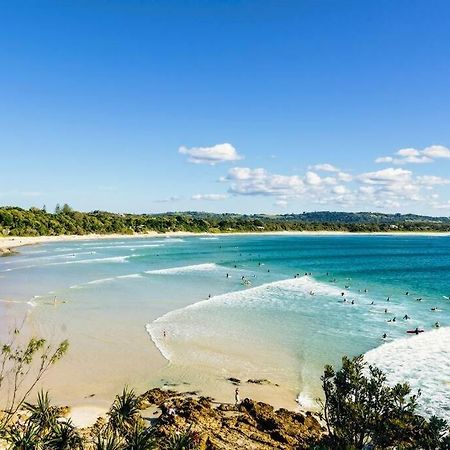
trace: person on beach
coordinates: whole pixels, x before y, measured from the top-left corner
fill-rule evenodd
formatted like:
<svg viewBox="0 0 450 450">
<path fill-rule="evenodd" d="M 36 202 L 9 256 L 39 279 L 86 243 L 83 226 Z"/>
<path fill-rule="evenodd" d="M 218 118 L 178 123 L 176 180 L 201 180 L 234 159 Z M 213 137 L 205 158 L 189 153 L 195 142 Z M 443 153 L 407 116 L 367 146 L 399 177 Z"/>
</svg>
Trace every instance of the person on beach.
<svg viewBox="0 0 450 450">
<path fill-rule="evenodd" d="M 241 401 L 239 393 L 239 388 L 236 388 L 235 391 L 235 405 L 237 406 L 239 405 Z"/>
</svg>

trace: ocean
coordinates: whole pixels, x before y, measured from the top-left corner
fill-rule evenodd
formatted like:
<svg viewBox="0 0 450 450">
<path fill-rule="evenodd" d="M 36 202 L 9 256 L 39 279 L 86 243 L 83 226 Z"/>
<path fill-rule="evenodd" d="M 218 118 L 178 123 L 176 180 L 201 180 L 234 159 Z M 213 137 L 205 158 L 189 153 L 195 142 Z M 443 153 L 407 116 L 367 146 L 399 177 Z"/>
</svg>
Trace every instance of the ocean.
<svg viewBox="0 0 450 450">
<path fill-rule="evenodd" d="M 421 390 L 420 407 L 423 414 L 450 417 L 450 236 L 371 235 L 231 235 L 213 237 L 204 236 L 139 238 L 61 242 L 20 248 L 20 255 L 0 259 L 0 317 L 3 337 L 13 321 L 25 317 L 25 326 L 54 340 L 69 338 L 72 348 L 53 378 L 48 379 L 58 399 L 77 402 L 94 390 L 97 398 L 107 400 L 113 390 L 126 383 L 142 388 L 154 385 L 177 386 L 219 398 L 232 389 L 227 377 L 242 379 L 241 395 L 268 392 L 282 404 L 313 408 L 321 395 L 320 378 L 325 364 L 339 365 L 342 357 L 365 354 L 367 361 L 386 371 L 389 382 L 408 381 L 414 390 Z M 245 382 L 249 379 L 263 379 L 271 381 L 266 387 Z M 416 328 L 425 330 L 418 335 L 405 333 Z M 67 373 L 76 374 L 76 382 L 67 378 Z"/>
</svg>

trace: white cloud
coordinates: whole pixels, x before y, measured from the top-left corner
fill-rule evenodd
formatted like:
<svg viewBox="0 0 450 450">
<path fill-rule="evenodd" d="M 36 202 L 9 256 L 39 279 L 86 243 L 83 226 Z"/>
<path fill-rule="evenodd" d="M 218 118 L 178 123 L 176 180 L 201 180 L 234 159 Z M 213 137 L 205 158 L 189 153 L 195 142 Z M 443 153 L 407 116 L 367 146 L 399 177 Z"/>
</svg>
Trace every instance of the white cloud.
<svg viewBox="0 0 450 450">
<path fill-rule="evenodd" d="M 294 195 L 303 191 L 304 185 L 303 181 L 298 175 L 290 176 L 272 174 L 261 168 L 252 169 L 243 167 L 236 167 L 229 170 L 228 174 L 225 180 L 230 182 L 230 192 L 243 195 Z"/>
<path fill-rule="evenodd" d="M 199 200 L 214 201 L 218 201 L 226 199 L 228 196 L 225 194 L 196 194 L 191 197 L 192 200 Z"/>
<path fill-rule="evenodd" d="M 345 186 L 339 185 L 334 187 L 333 187 L 332 191 L 336 194 L 341 195 L 349 193 L 349 191 Z"/>
<path fill-rule="evenodd" d="M 389 157 L 391 156 L 387 156 L 385 157 L 379 157 L 375 159 L 375 163 L 392 163 L 394 159 L 395 158 Z"/>
<path fill-rule="evenodd" d="M 283 207 L 283 208 L 287 206 L 288 204 L 289 203 L 285 200 L 280 199 L 282 200 L 277 200 L 275 203 L 276 206 Z"/>
<path fill-rule="evenodd" d="M 444 178 L 437 176 L 433 176 L 425 175 L 423 176 L 418 176 L 416 179 L 419 184 L 424 185 L 430 186 L 437 185 L 446 185 L 450 184 L 450 179 Z"/>
<path fill-rule="evenodd" d="M 368 184 L 389 184 L 393 182 L 403 182 L 411 179 L 412 172 L 410 171 L 398 168 L 388 168 L 373 172 L 369 172 L 360 174 L 357 178 L 360 182 Z"/>
<path fill-rule="evenodd" d="M 424 155 L 430 158 L 436 159 L 441 158 L 450 158 L 450 149 L 440 145 L 431 145 L 433 146 L 426 147 L 422 152 Z"/>
<path fill-rule="evenodd" d="M 439 158 L 450 158 L 450 149 L 447 148 L 441 145 L 433 145 L 420 150 L 413 148 L 407 148 L 401 149 L 396 152 L 397 157 L 386 156 L 384 157 L 379 157 L 375 159 L 375 163 L 393 163 L 397 165 L 408 164 L 419 164 L 430 163 Z"/>
<path fill-rule="evenodd" d="M 223 144 L 219 144 L 209 147 L 196 147 L 188 148 L 182 145 L 179 149 L 179 153 L 182 154 L 188 155 L 188 161 L 195 164 L 206 164 L 213 165 L 224 162 L 231 162 L 243 159 L 243 157 L 237 153 L 236 149 L 230 143 L 225 143 Z"/>
<path fill-rule="evenodd" d="M 420 154 L 421 153 L 417 150 L 413 148 L 404 148 L 406 149 L 401 149 L 397 151 L 397 154 L 400 156 L 406 157 L 413 156 L 419 156 Z"/>
<path fill-rule="evenodd" d="M 308 171 L 305 176 L 305 180 L 306 184 L 314 186 L 318 186 L 319 185 L 322 183 L 322 180 L 319 175 L 314 172 L 310 171 Z"/>
<path fill-rule="evenodd" d="M 327 163 L 321 163 L 323 164 L 318 164 L 307 167 L 312 170 L 330 172 L 339 172 L 339 168 L 331 164 Z"/>
<path fill-rule="evenodd" d="M 344 172 L 339 172 L 337 175 L 337 179 L 340 181 L 344 182 L 348 182 L 352 181 L 353 178 L 352 175 L 349 174 Z"/>
</svg>

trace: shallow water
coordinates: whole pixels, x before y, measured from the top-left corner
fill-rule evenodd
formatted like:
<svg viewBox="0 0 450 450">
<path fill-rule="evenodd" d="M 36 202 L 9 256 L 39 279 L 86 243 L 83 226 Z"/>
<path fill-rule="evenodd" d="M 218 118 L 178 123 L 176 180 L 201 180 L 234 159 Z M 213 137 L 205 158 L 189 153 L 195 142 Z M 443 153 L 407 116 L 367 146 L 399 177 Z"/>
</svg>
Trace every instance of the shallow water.
<svg viewBox="0 0 450 450">
<path fill-rule="evenodd" d="M 267 378 L 280 387 L 271 387 L 272 396 L 292 401 L 298 396 L 302 404 L 309 407 L 320 393 L 320 376 L 325 363 L 339 364 L 342 355 L 355 355 L 379 348 L 367 356 L 388 370 L 392 379 L 405 378 L 423 392 L 421 401 L 424 412 L 448 415 L 449 381 L 435 375 L 448 370 L 450 357 L 442 346 L 432 354 L 433 372 L 427 373 L 423 367 L 428 365 L 426 346 L 440 343 L 447 330 L 414 336 L 406 335 L 406 330 L 418 327 L 430 331 L 437 320 L 444 328 L 450 324 L 450 281 L 450 237 L 430 236 L 222 236 L 212 239 L 202 237 L 170 238 L 149 238 L 58 243 L 22 248 L 20 256 L 0 259 L 0 316 L 5 324 L 27 312 L 27 324 L 34 330 L 56 338 L 69 337 L 72 344 L 71 352 L 50 381 L 55 387 L 55 393 L 68 401 L 94 390 L 99 398 L 106 399 L 126 381 L 141 388 L 153 384 L 171 383 L 202 389 L 203 393 L 217 396 L 231 388 L 225 379 L 230 376 L 241 378 Z M 77 375 L 77 388 L 68 389 L 69 381 L 62 382 L 69 370 Z M 418 378 L 417 359 L 411 356 L 419 346 L 423 357 Z M 243 384 L 243 394 L 262 388 Z"/>
</svg>

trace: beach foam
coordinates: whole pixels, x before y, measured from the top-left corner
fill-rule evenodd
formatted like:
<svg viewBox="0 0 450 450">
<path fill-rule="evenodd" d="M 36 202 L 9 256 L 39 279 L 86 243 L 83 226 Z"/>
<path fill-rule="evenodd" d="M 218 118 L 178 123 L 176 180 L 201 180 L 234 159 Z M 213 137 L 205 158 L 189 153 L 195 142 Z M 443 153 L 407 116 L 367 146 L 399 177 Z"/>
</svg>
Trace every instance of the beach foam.
<svg viewBox="0 0 450 450">
<path fill-rule="evenodd" d="M 418 400 L 421 411 L 428 416 L 435 414 L 450 421 L 450 374 L 450 327 L 447 327 L 407 337 L 385 344 L 365 354 L 365 361 L 376 366 L 386 373 L 388 381 L 393 384 L 408 381 L 414 394 L 420 389 L 422 393 Z"/>
<path fill-rule="evenodd" d="M 189 272 L 208 271 L 212 271 L 217 269 L 220 267 L 214 263 L 205 263 L 203 264 L 197 264 L 193 265 L 181 266 L 171 268 L 163 269 L 159 269 L 147 271 L 144 273 L 150 274 L 154 274 L 167 275 L 185 273 Z"/>
</svg>

